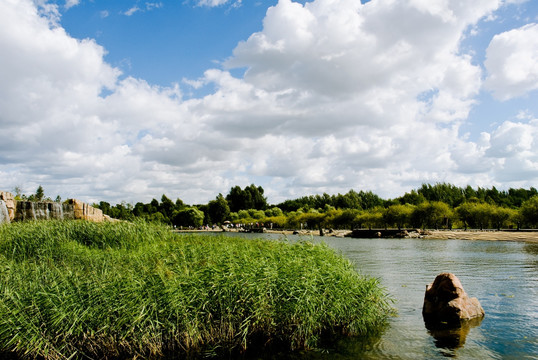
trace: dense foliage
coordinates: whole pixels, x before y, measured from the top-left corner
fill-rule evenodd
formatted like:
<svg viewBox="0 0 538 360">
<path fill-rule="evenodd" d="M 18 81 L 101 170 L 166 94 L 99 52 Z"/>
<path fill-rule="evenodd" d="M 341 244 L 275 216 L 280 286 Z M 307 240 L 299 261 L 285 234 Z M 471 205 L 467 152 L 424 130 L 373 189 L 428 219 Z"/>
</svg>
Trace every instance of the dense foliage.
<svg viewBox="0 0 538 360">
<path fill-rule="evenodd" d="M 491 189 L 481 188 L 474 189 L 469 186 L 462 188 L 446 183 L 432 185 L 424 184 L 419 188 L 394 199 L 385 200 L 370 192 L 350 190 L 347 194 L 331 195 L 327 194 L 307 196 L 292 200 L 287 200 L 275 206 L 268 205 L 263 195 L 263 188 L 250 185 L 242 189 L 238 186 L 233 187 L 226 197 L 220 194 L 206 205 L 187 206 L 179 199 L 174 203 L 163 194 L 160 202 L 154 199 L 148 204 L 137 203 L 133 209 L 129 204 L 119 204 L 113 207 L 103 201 L 98 205 L 105 213 L 115 218 L 126 219 L 140 217 L 150 221 L 159 221 L 179 227 L 199 227 L 203 225 L 220 225 L 227 221 L 238 224 L 269 224 L 277 228 L 296 228 L 305 227 L 316 230 L 321 227 L 339 229 L 351 229 L 359 227 L 374 228 L 394 227 L 399 228 L 413 227 L 434 228 L 528 228 L 538 228 L 537 211 L 533 204 L 538 201 L 538 192 L 535 188 L 500 191 L 493 187 Z"/>
<path fill-rule="evenodd" d="M 467 186 L 463 188 L 445 183 L 439 183 L 434 185 L 426 184 L 397 198 L 385 200 L 370 192 L 351 190 L 345 194 L 331 195 L 327 194 L 306 196 L 273 205 L 268 204 L 261 186 L 250 185 L 242 189 L 238 186 L 232 187 L 226 196 L 220 194 L 213 200 L 201 205 L 187 205 L 180 198 L 174 202 L 163 193 L 160 201 L 154 199 L 146 204 L 139 202 L 133 206 L 127 203 L 112 205 L 103 201 L 94 205 L 113 218 L 128 220 L 139 218 L 152 222 L 164 223 L 178 227 L 197 228 L 204 226 L 218 226 L 230 222 L 236 224 L 262 224 L 280 228 L 317 228 L 351 229 L 359 227 L 374 228 L 392 227 L 397 228 L 489 228 L 538 228 L 538 210 L 535 204 L 538 200 L 538 192 L 535 188 L 525 189 L 511 189 L 500 191 L 495 188 L 474 188 Z M 18 190 L 18 197 L 29 200 L 46 199 L 41 185 L 35 193 L 29 196 L 20 195 Z"/>
<path fill-rule="evenodd" d="M 326 335 L 341 334 L 361 335 L 380 329 L 391 310 L 385 293 L 376 280 L 359 275 L 351 263 L 324 245 L 262 240 L 250 240 L 212 236 L 174 234 L 165 226 L 141 222 L 91 223 L 83 221 L 51 221 L 47 222 L 24 222 L 0 226 L 0 356 L 13 353 L 30 358 L 62 359 L 73 358 L 153 358 L 169 355 L 227 352 L 231 349 L 242 351 L 252 345 L 277 343 L 288 348 L 315 348 Z"/>
<path fill-rule="evenodd" d="M 234 212 L 245 209 L 249 209 L 264 210 L 267 208 L 267 203 L 266 198 L 262 195 L 264 194 L 264 190 L 261 186 L 257 187 L 253 184 L 242 189 L 238 186 L 232 187 L 229 193 L 226 197 L 226 201 L 228 202 L 230 210 Z"/>
</svg>

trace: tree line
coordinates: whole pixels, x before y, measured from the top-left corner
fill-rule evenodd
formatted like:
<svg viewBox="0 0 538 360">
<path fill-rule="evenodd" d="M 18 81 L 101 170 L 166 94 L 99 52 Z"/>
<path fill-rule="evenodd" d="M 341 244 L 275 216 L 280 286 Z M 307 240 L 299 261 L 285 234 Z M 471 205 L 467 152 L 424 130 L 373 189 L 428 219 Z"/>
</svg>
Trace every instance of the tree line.
<svg viewBox="0 0 538 360">
<path fill-rule="evenodd" d="M 343 229 L 366 228 L 471 228 L 479 229 L 523 228 L 538 228 L 538 192 L 535 188 L 498 190 L 494 187 L 486 188 L 459 187 L 445 183 L 436 184 L 425 184 L 399 197 L 386 200 L 371 192 L 351 190 L 344 194 L 330 195 L 326 193 L 301 197 L 272 205 L 268 203 L 262 187 L 252 184 L 243 188 L 236 186 L 232 187 L 227 195 L 218 194 L 215 199 L 205 204 L 187 205 L 180 199 L 173 201 L 163 194 L 160 201 L 155 199 L 146 204 L 139 202 L 134 205 L 123 203 L 112 206 L 104 201 L 94 205 L 113 218 L 130 220 L 136 218 L 162 222 L 179 227 L 219 226 L 225 223 L 240 224 L 262 224 L 276 228 L 288 228 L 292 229 L 305 228 L 313 229 L 324 228 Z"/>
<path fill-rule="evenodd" d="M 268 203 L 262 187 L 252 184 L 243 188 L 236 186 L 232 187 L 227 195 L 218 194 L 215 199 L 205 204 L 187 205 L 179 198 L 174 201 L 163 194 L 159 200 L 153 199 L 148 203 L 138 202 L 134 205 L 124 202 L 114 205 L 104 201 L 92 205 L 113 218 L 127 220 L 140 218 L 150 222 L 159 222 L 179 227 L 199 228 L 203 226 L 219 226 L 223 224 L 253 224 L 292 229 L 304 228 L 315 229 L 323 228 L 344 229 L 367 228 L 458 228 L 466 229 L 538 228 L 538 192 L 535 188 L 498 190 L 494 187 L 486 188 L 459 187 L 446 183 L 422 184 L 422 186 L 394 199 L 384 199 L 371 192 L 350 190 L 344 194 L 330 195 L 326 193 L 301 197 L 272 205 Z M 16 188 L 16 199 L 34 201 L 53 201 L 45 195 L 44 188 L 40 185 L 35 194 L 24 195 Z M 61 197 L 57 196 L 55 201 L 61 202 Z"/>
</svg>

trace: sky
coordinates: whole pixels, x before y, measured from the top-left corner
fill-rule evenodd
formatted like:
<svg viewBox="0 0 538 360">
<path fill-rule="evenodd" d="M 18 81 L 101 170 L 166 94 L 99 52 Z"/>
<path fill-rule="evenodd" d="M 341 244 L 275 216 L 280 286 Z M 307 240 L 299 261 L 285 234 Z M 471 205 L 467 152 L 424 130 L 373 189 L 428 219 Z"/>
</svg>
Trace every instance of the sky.
<svg viewBox="0 0 538 360">
<path fill-rule="evenodd" d="M 426 183 L 446 182 L 459 186 L 511 188 L 538 187 L 538 1 L 534 0 L 324 0 L 302 1 L 280 0 L 120 0 L 0 0 L 0 190 L 33 193 L 41 184 L 49 197 L 76 198 L 89 202 L 147 202 L 164 194 L 189 204 L 207 203 L 221 193 L 226 195 L 232 186 L 262 185 L 270 204 L 306 195 L 347 193 L 350 189 L 373 192 L 386 199 L 398 197 Z"/>
</svg>

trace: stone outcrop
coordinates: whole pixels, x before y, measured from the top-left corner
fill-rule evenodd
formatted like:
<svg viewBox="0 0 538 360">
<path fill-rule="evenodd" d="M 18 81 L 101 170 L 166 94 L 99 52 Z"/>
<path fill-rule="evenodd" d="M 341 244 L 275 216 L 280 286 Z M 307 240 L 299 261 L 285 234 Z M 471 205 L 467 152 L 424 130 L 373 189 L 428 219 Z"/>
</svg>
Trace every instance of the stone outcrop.
<svg viewBox="0 0 538 360">
<path fill-rule="evenodd" d="M 17 201 L 16 204 L 15 221 L 34 220 L 48 220 L 55 219 L 59 220 L 68 219 L 75 219 L 74 215 L 73 206 L 69 204 L 64 204 L 53 202 L 41 202 L 21 201 Z"/>
<path fill-rule="evenodd" d="M 79 200 L 71 199 L 64 203 L 48 202 L 16 201 L 11 193 L 0 191 L 0 224 L 15 221 L 35 220 L 70 219 L 80 219 L 98 222 L 104 221 L 107 217 L 103 214 L 102 210 L 93 207 Z"/>
<path fill-rule="evenodd" d="M 82 219 L 91 221 L 100 222 L 104 221 L 104 216 L 102 210 L 93 207 L 79 200 L 73 199 L 69 199 L 68 202 L 69 204 L 73 205 L 74 213 L 74 219 Z"/>
<path fill-rule="evenodd" d="M 451 326 L 460 326 L 463 321 L 469 320 L 475 318 L 482 318 L 485 313 L 477 298 L 469 298 L 467 294 L 464 290 L 459 280 L 454 274 L 448 273 L 442 273 L 435 278 L 434 282 L 428 285 L 426 289 L 423 308 L 423 317 L 428 327 L 429 324 L 442 323 Z"/>
<path fill-rule="evenodd" d="M 15 212 L 16 208 L 14 196 L 10 193 L 8 192 L 0 191 L 0 200 L 4 201 L 6 207 L 8 212 L 10 221 L 13 221 L 15 218 Z"/>
<path fill-rule="evenodd" d="M 17 221 L 32 220 L 37 220 L 37 218 L 35 212 L 34 204 L 33 202 L 25 201 L 18 201 L 17 203 L 15 215 L 15 220 Z"/>
</svg>

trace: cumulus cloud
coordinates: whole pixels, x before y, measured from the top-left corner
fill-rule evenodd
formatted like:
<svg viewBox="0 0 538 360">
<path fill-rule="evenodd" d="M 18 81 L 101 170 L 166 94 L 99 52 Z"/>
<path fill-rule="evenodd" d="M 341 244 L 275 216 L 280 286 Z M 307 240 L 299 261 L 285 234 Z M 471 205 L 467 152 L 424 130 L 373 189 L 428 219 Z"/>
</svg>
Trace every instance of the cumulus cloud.
<svg viewBox="0 0 538 360">
<path fill-rule="evenodd" d="M 530 178 L 536 178 L 538 175 L 538 155 L 536 151 L 538 148 L 538 119 L 533 119 L 527 122 L 517 122 L 507 121 L 502 124 L 492 132 L 490 140 L 490 147 L 487 152 L 488 156 L 497 160 L 499 165 L 494 168 L 495 176 L 499 181 L 510 182 L 515 182 Z"/>
<path fill-rule="evenodd" d="M 439 2 L 378 0 L 363 4 L 354 0 L 318 0 L 304 4 L 281 0 L 267 11 L 262 30 L 237 45 L 224 69 L 208 69 L 200 79 L 185 79 L 183 86 L 211 86 L 216 90 L 200 98 L 184 99 L 180 86 L 160 87 L 122 74 L 104 61 L 105 49 L 94 41 L 73 39 L 54 20 L 54 7 L 46 12 L 29 0 L 7 0 L 0 3 L 0 79 L 0 130 L 4 137 L 0 145 L 0 162 L 9 168 L 0 172 L 8 187 L 22 185 L 25 191 L 33 191 L 40 183 L 51 192 L 92 201 L 147 201 L 164 193 L 192 202 L 205 202 L 234 185 L 263 184 L 272 202 L 316 192 L 345 192 L 351 188 L 372 190 L 383 196 L 396 196 L 423 182 L 445 181 L 486 185 L 509 178 L 505 175 L 513 164 L 523 167 L 526 179 L 536 179 L 536 120 L 506 122 L 474 143 L 459 137 L 459 124 L 467 118 L 482 84 L 483 73 L 468 55 L 460 53 L 459 43 L 465 30 L 500 6 L 497 0 Z M 230 68 L 246 68 L 244 77 L 233 77 Z M 227 1 L 201 1 L 204 6 L 216 6 Z"/>
<path fill-rule="evenodd" d="M 538 89 L 538 24 L 529 24 L 520 28 L 512 30 L 496 35 L 491 41 L 487 50 L 487 57 L 485 64 L 488 74 L 485 85 L 498 99 L 505 100 L 524 95 L 529 92 Z"/>
</svg>

